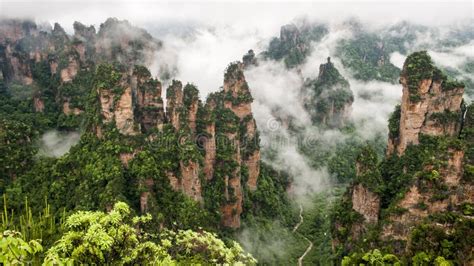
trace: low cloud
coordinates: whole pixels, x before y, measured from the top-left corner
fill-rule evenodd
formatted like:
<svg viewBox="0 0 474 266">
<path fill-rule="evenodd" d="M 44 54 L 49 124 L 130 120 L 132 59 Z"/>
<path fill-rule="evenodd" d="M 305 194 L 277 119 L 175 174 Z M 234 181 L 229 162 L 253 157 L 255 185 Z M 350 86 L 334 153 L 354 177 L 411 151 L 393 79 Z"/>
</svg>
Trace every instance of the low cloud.
<svg viewBox="0 0 474 266">
<path fill-rule="evenodd" d="M 390 55 L 390 63 L 391 63 L 400 69 L 404 68 L 403 67 L 404 62 L 407 56 L 402 54 L 399 52 L 395 52 L 391 54 Z"/>
<path fill-rule="evenodd" d="M 388 133 L 388 119 L 393 111 L 395 106 L 401 102 L 402 88 L 401 84 L 394 84 L 376 81 L 364 82 L 353 79 L 349 79 L 354 95 L 354 102 L 352 106 L 352 110 L 351 117 L 356 126 L 357 131 L 362 138 L 367 139 L 371 139 L 375 137 L 379 134 L 386 136 Z"/>
<path fill-rule="evenodd" d="M 63 155 L 69 151 L 71 147 L 78 143 L 80 139 L 80 134 L 77 132 L 61 132 L 56 130 L 52 130 L 45 133 L 41 136 L 40 143 L 40 147 L 39 154 L 44 156 L 51 157 L 59 157 Z"/>
<path fill-rule="evenodd" d="M 243 230 L 238 235 L 238 240 L 246 251 L 258 255 L 259 258 L 265 261 L 282 261 L 288 258 L 290 250 L 288 248 L 291 244 L 298 243 L 300 240 L 285 227 L 276 221 L 263 228 L 255 226 L 245 226 Z"/>
</svg>

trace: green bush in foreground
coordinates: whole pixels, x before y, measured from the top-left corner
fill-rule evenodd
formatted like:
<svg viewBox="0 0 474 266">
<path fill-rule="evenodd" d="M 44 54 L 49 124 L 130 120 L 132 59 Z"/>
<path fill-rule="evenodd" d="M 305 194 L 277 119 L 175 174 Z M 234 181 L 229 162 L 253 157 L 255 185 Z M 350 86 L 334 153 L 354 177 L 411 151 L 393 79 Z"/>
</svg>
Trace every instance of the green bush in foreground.
<svg viewBox="0 0 474 266">
<path fill-rule="evenodd" d="M 118 265 L 140 265 L 215 264 L 238 264 L 253 265 L 257 261 L 250 255 L 245 253 L 237 242 L 226 244 L 213 233 L 202 231 L 181 230 L 175 231 L 163 230 L 157 234 L 148 233 L 147 226 L 152 219 L 150 214 L 138 217 L 132 217 L 130 207 L 122 202 L 117 202 L 109 213 L 97 211 L 80 211 L 68 217 L 65 223 L 65 232 L 59 240 L 45 253 L 43 265 L 105 264 Z M 39 264 L 43 249 L 39 240 L 33 240 L 28 243 L 24 241 L 21 234 L 13 231 L 5 231 L 0 240 L 0 262 L 4 264 L 22 264 L 26 263 Z"/>
</svg>

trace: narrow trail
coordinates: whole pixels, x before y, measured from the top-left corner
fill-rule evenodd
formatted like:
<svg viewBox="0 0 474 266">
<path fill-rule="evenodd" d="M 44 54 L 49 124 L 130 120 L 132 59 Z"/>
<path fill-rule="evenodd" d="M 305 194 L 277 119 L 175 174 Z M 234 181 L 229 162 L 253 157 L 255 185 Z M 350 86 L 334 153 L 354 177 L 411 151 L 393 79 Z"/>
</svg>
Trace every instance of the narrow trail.
<svg viewBox="0 0 474 266">
<path fill-rule="evenodd" d="M 313 246 L 313 244 L 309 239 L 302 235 L 303 238 L 307 241 L 309 245 L 303 254 L 298 259 L 298 266 L 302 266 L 304 257 L 310 252 Z M 295 233 L 300 226 L 303 222 L 303 207 L 300 203 L 299 208 L 300 206 L 300 211 L 299 216 L 300 220 L 294 227 L 292 232 Z"/>
<path fill-rule="evenodd" d="M 313 244 L 310 240 L 305 237 L 304 238 L 307 242 L 308 240 L 309 245 L 308 247 L 303 254 L 298 260 L 298 266 L 302 266 L 303 264 L 303 260 L 306 255 L 310 252 L 313 246 Z"/>
<path fill-rule="evenodd" d="M 299 206 L 300 210 L 299 215 L 300 220 L 295 226 L 293 229 L 292 233 L 293 231 L 293 233 L 296 232 L 296 231 L 303 222 L 303 218 L 302 214 L 303 212 L 303 208 L 301 204 Z"/>
</svg>

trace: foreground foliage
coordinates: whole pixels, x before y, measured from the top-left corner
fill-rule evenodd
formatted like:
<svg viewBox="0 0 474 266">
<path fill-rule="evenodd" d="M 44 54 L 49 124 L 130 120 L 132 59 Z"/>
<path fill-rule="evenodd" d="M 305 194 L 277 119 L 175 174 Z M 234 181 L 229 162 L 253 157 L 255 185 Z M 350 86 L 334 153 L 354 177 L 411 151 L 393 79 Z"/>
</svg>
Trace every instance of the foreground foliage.
<svg viewBox="0 0 474 266">
<path fill-rule="evenodd" d="M 65 232 L 57 242 L 42 255 L 43 248 L 38 240 L 25 241 L 20 233 L 8 230 L 4 232 L 0 241 L 0 262 L 5 264 L 28 263 L 39 264 L 44 254 L 44 264 L 48 265 L 99 264 L 125 265 L 148 264 L 160 265 L 195 264 L 240 264 L 251 265 L 257 262 L 251 255 L 244 253 L 243 249 L 235 242 L 225 243 L 212 233 L 204 231 L 181 230 L 173 231 L 164 229 L 160 231 L 150 228 L 151 215 L 132 217 L 131 210 L 128 205 L 122 202 L 117 202 L 109 213 L 97 211 L 79 211 L 68 217 L 65 223 Z"/>
</svg>

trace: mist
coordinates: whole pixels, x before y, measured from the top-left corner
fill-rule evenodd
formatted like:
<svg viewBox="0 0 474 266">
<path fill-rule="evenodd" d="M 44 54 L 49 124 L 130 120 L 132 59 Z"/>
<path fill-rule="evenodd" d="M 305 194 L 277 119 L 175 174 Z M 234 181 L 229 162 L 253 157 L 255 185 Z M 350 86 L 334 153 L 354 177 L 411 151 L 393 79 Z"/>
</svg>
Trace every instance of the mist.
<svg viewBox="0 0 474 266">
<path fill-rule="evenodd" d="M 271 39 L 279 36 L 281 26 L 295 22 L 322 23 L 328 27 L 328 33 L 319 41 L 311 44 L 311 52 L 302 65 L 294 69 L 287 69 L 282 61 L 260 60 L 257 66 L 250 66 L 244 73 L 253 97 L 252 110 L 261 139 L 262 160 L 277 170 L 287 172 L 293 180 L 289 193 L 294 203 L 306 205 L 313 195 L 333 187 L 332 178 L 325 166 L 316 165 L 302 152 L 302 148 L 319 152 L 333 152 L 338 144 L 343 143 L 348 135 L 336 129 L 321 128 L 313 125 L 302 100 L 302 88 L 305 80 L 317 78 L 320 64 L 326 63 L 328 56 L 344 78 L 348 80 L 354 96 L 349 119 L 355 128 L 355 135 L 364 141 L 388 134 L 388 118 L 402 98 L 402 85 L 378 81 L 365 82 L 354 78 L 352 72 L 344 67 L 337 55 L 338 42 L 354 38 L 354 30 L 345 23 L 349 19 L 358 20 L 367 32 L 383 33 L 380 29 L 404 21 L 433 28 L 440 31 L 426 30 L 422 26 L 411 43 L 405 44 L 406 52 L 396 51 L 390 55 L 390 62 L 401 69 L 408 53 L 425 48 L 437 65 L 457 71 L 457 78 L 474 80 L 474 74 L 463 69 L 463 64 L 474 59 L 474 41 L 448 48 L 440 47 L 438 43 L 452 33 L 449 29 L 459 24 L 472 23 L 474 11 L 472 1 L 448 1 L 442 2 L 422 1 L 382 2 L 345 1 L 325 2 L 321 1 L 292 3 L 286 2 L 198 2 L 180 3 L 140 1 L 135 3 L 120 1 L 61 1 L 15 2 L 0 0 L 0 18 L 30 18 L 41 24 L 59 22 L 69 34 L 73 34 L 73 22 L 78 21 L 86 25 L 94 25 L 97 30 L 108 17 L 128 20 L 132 25 L 147 30 L 153 37 L 162 42 L 161 48 L 148 52 L 144 63 L 150 68 L 151 73 L 162 81 L 165 89 L 172 78 L 192 83 L 198 87 L 200 96 L 203 100 L 208 94 L 219 90 L 223 84 L 224 71 L 229 63 L 240 60 L 249 49 L 253 49 L 257 55 L 266 50 Z M 264 258 L 287 257 L 286 248 L 294 236 L 286 227 L 276 222 L 267 226 L 266 231 L 245 224 L 238 238 L 247 250 Z M 60 157 L 79 141 L 80 135 L 76 132 L 50 131 L 41 136 L 39 156 Z M 274 234 L 275 230 L 288 233 L 283 235 Z M 297 133 L 291 128 L 298 128 Z"/>
<path fill-rule="evenodd" d="M 39 154 L 43 156 L 52 157 L 59 157 L 65 154 L 69 151 L 71 147 L 78 143 L 80 139 L 80 134 L 77 132 L 61 132 L 56 130 L 52 130 L 43 134 L 40 139 L 40 145 Z"/>
<path fill-rule="evenodd" d="M 258 54 L 266 50 L 271 38 L 279 36 L 280 26 L 293 22 L 324 23 L 330 32 L 320 41 L 312 44 L 312 52 L 298 69 L 287 70 L 282 62 L 262 60 L 257 67 L 249 68 L 245 74 L 255 101 L 252 106 L 261 136 L 263 151 L 263 159 L 278 169 L 286 169 L 294 178 L 295 194 L 306 194 L 324 189 L 330 176 L 324 168 L 315 169 L 300 151 L 300 145 L 324 144 L 326 150 L 344 140 L 344 134 L 336 130 L 323 130 L 311 125 L 309 116 L 301 100 L 301 88 L 305 79 L 317 77 L 320 64 L 325 63 L 329 55 L 343 76 L 349 81 L 354 97 L 350 120 L 355 124 L 358 135 L 369 140 L 378 134 L 387 135 L 387 120 L 401 96 L 401 87 L 397 84 L 376 81 L 364 82 L 354 79 L 351 72 L 343 67 L 336 55 L 336 48 L 339 41 L 353 38 L 353 28 L 344 23 L 349 19 L 359 21 L 366 31 L 373 31 L 403 21 L 445 29 L 447 25 L 457 25 L 472 20 L 472 2 L 387 2 L 383 3 L 357 1 L 347 2 L 322 2 L 277 3 L 259 2 L 253 3 L 233 1 L 220 3 L 208 2 L 175 3 L 163 2 L 140 2 L 136 3 L 100 1 L 51 1 L 42 1 L 33 3 L 0 1 L 0 17 L 32 18 L 39 22 L 53 23 L 58 21 L 69 34 L 73 33 L 72 25 L 75 20 L 87 25 L 91 24 L 98 28 L 109 16 L 129 20 L 132 25 L 144 28 L 164 45 L 156 51 L 148 54 L 146 64 L 154 75 L 161 78 L 165 85 L 172 79 L 193 83 L 199 88 L 201 97 L 218 90 L 223 85 L 223 73 L 230 62 L 239 60 L 251 48 Z M 412 46 L 418 48 L 429 48 L 434 61 L 444 66 L 458 69 L 467 58 L 472 58 L 473 42 L 446 50 L 436 50 L 435 41 L 452 33 L 442 29 L 438 37 L 433 31 L 419 30 Z M 42 136 L 46 153 L 57 157 L 65 153 L 75 141 L 74 135 L 64 137 L 56 132 L 50 132 Z M 407 55 L 397 52 L 391 55 L 390 61 L 400 69 Z M 287 130 L 289 124 L 306 129 L 297 136 Z M 472 73 L 459 72 L 465 76 L 472 76 Z M 431 16 L 420 16 L 421 12 Z"/>
</svg>

